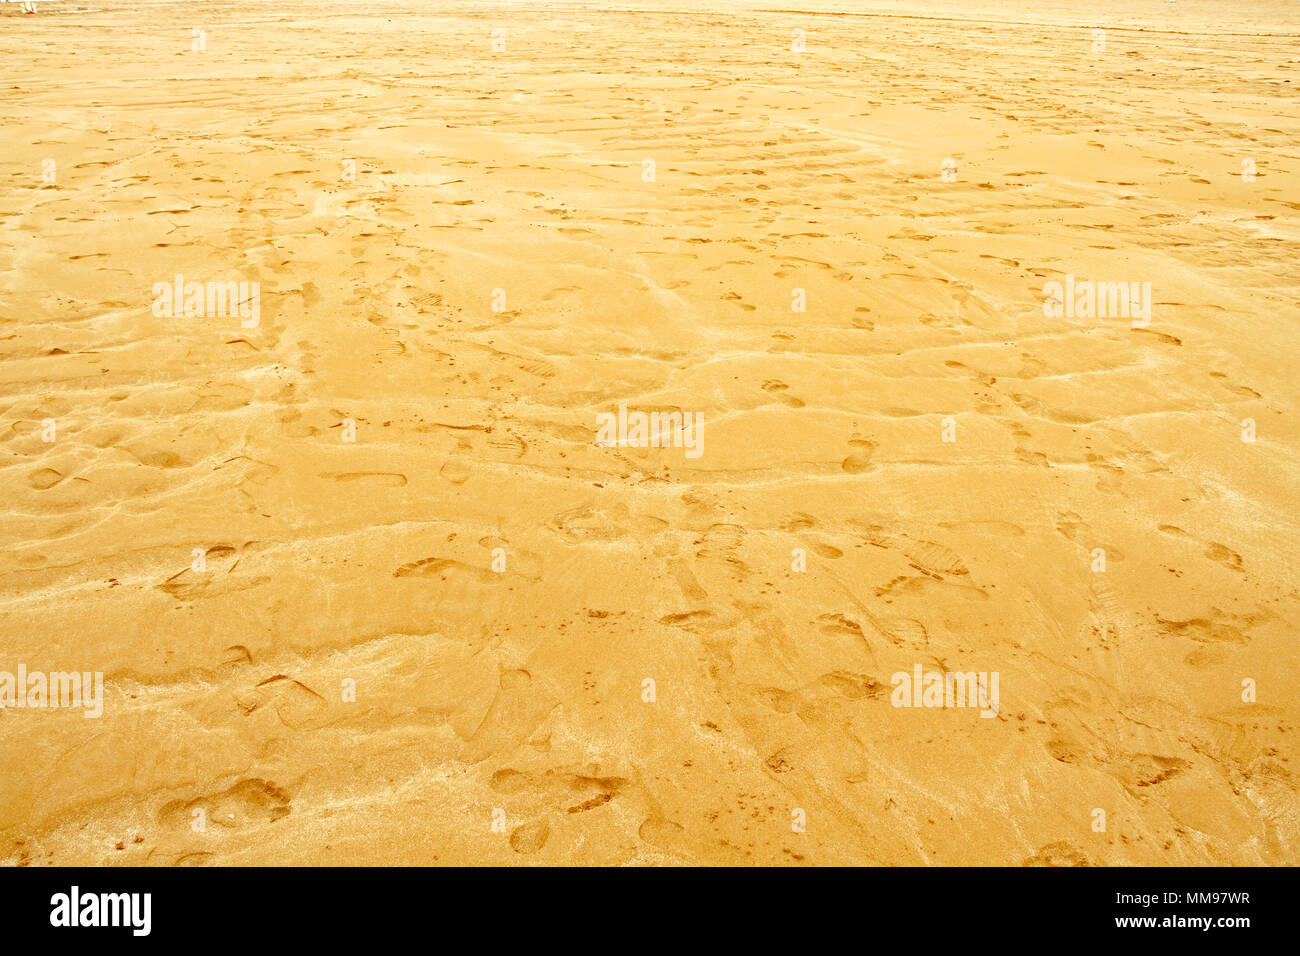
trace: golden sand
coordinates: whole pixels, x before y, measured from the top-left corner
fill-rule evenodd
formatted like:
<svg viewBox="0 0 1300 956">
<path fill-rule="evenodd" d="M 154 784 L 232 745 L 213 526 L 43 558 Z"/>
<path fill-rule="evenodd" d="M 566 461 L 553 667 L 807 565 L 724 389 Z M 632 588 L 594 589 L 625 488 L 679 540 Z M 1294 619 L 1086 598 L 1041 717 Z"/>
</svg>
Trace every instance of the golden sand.
<svg viewBox="0 0 1300 956">
<path fill-rule="evenodd" d="M 1300 344 L 1300 13 L 1293 2 L 934 3 L 835 3 L 650 0 L 641 3 L 145 2 L 4 5 L 0 22 L 0 343 L 0 672 L 102 672 L 102 710 L 12 705 L 0 712 L 0 861 L 12 864 L 1297 864 L 1297 785 L 1297 348 Z M 597 439 L 599 416 L 620 410 L 699 415 L 700 451 Z M 996 706 L 900 706 L 895 674 L 995 675 Z M 1150 283 L 1150 320 L 1044 303 L 1068 275 L 1073 283 Z M 177 275 L 185 283 L 243 282 L 257 314 L 187 314 L 157 304 Z"/>
</svg>

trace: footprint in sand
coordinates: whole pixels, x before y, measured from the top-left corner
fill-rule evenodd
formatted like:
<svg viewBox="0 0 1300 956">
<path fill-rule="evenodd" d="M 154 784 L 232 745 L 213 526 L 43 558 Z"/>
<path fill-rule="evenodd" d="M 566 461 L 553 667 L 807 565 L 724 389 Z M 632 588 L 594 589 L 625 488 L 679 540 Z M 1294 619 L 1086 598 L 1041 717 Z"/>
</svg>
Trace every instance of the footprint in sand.
<svg viewBox="0 0 1300 956">
<path fill-rule="evenodd" d="M 1232 570 L 1243 571 L 1241 555 L 1227 547 L 1216 542 L 1209 542 L 1204 553 L 1206 557 L 1219 563 Z"/>
<path fill-rule="evenodd" d="M 535 853 L 541 850 L 549 837 L 550 829 L 547 820 L 543 819 L 518 826 L 510 834 L 509 841 L 511 848 L 516 852 L 527 855 Z"/>
<path fill-rule="evenodd" d="M 1217 542 L 1202 540 L 1178 527 L 1167 524 L 1162 524 L 1156 529 L 1166 535 L 1205 546 L 1203 556 L 1218 563 L 1231 570 L 1245 573 L 1242 556 L 1227 546 Z"/>
<path fill-rule="evenodd" d="M 859 474 L 872 469 L 871 458 L 876 447 L 875 443 L 864 439 L 852 439 L 849 441 L 850 453 L 843 460 L 841 464 L 843 471 L 850 474 Z"/>
<path fill-rule="evenodd" d="M 481 583 L 492 583 L 498 576 L 486 567 L 476 567 L 454 559 L 433 556 L 405 564 L 393 572 L 393 577 L 398 578 L 415 577 L 419 578 L 440 577 L 446 580 L 449 574 L 458 573 Z"/>
<path fill-rule="evenodd" d="M 452 484 L 458 485 L 466 483 L 472 472 L 471 467 L 467 461 L 461 458 L 454 457 L 449 459 L 440 467 L 439 475 Z"/>
<path fill-rule="evenodd" d="M 775 380 L 770 380 L 763 383 L 762 388 L 765 392 L 791 407 L 798 408 L 806 407 L 802 400 L 790 395 L 784 394 L 789 387 L 786 383 Z"/>
<path fill-rule="evenodd" d="M 559 703 L 524 668 L 503 671 L 499 680 L 499 689 L 479 726 L 466 742 L 460 758 L 467 763 L 477 763 L 494 754 L 507 754 L 522 744 L 543 722 Z"/>
<path fill-rule="evenodd" d="M 30 474 L 27 479 L 29 486 L 36 490 L 43 491 L 54 487 L 64 479 L 64 475 L 54 469 L 42 468 Z"/>
<path fill-rule="evenodd" d="M 265 709 L 267 713 L 273 713 L 274 719 L 285 726 L 296 729 L 318 719 L 327 712 L 328 706 L 321 694 L 305 684 L 285 674 L 276 674 L 261 681 L 254 688 L 236 695 L 235 702 L 245 718 Z"/>
<path fill-rule="evenodd" d="M 495 792 L 535 809 L 545 807 L 571 814 L 589 812 L 613 801 L 630 783 L 627 779 L 619 777 L 602 777 L 548 770 L 543 775 L 506 768 L 495 772 L 489 780 L 489 786 Z"/>
<path fill-rule="evenodd" d="M 290 795 L 270 781 L 259 778 L 245 778 L 224 791 L 198 797 L 189 801 L 177 800 L 166 804 L 157 815 L 161 826 L 176 830 L 190 830 L 193 820 L 203 818 L 210 827 L 237 830 L 277 821 L 290 814 Z M 203 810 L 202 817 L 194 815 L 196 810 Z"/>
</svg>

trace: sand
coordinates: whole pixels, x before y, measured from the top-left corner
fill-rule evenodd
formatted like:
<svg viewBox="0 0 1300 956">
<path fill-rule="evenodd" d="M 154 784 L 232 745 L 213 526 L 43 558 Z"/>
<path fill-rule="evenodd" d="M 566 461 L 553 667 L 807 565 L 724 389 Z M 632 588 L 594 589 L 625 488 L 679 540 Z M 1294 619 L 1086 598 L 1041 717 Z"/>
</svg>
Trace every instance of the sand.
<svg viewBox="0 0 1300 956">
<path fill-rule="evenodd" d="M 8 864 L 1271 865 L 1300 863 L 1296 775 L 1300 308 L 1300 9 L 1288 2 L 779 3 L 662 0 L 628 3 L 70 2 L 0 10 L 0 394 L 0 671 L 103 673 L 102 710 L 12 706 L 0 711 L 0 861 Z M 620 409 L 698 415 L 700 448 L 597 441 L 598 416 Z M 900 706 L 899 679 L 917 672 L 996 676 L 996 706 Z M 1048 283 L 1150 283 L 1150 317 L 1050 308 Z M 186 314 L 157 303 L 175 279 L 243 283 L 257 314 Z"/>
</svg>

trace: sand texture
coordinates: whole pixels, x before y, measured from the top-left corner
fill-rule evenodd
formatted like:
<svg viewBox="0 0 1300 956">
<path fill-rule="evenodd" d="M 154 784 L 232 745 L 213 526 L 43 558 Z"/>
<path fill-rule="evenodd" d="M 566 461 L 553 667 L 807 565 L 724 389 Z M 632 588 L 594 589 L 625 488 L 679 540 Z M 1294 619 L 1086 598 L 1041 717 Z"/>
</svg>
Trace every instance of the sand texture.
<svg viewBox="0 0 1300 956">
<path fill-rule="evenodd" d="M 1300 863 L 1299 722 L 1300 5 L 1288 2 L 935 3 L 667 0 L 632 3 L 68 2 L 0 11 L 0 671 L 103 673 L 102 716 L 69 707 L 0 709 L 0 864 L 1276 865 Z M 997 707 L 897 706 L 895 674 L 996 673 Z M 620 409 L 699 415 L 699 449 L 597 440 L 599 416 Z M 155 286 L 190 281 L 257 283 L 257 317 L 158 311 Z M 1044 304 L 1048 283 L 1149 283 L 1149 322 Z"/>
</svg>

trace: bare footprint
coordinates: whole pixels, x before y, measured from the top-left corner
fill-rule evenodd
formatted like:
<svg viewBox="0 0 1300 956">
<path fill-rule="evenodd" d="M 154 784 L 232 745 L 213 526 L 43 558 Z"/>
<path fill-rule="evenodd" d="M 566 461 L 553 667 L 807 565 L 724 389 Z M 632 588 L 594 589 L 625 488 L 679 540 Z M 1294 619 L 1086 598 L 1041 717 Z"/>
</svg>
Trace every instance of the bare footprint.
<svg viewBox="0 0 1300 956">
<path fill-rule="evenodd" d="M 864 439 L 851 439 L 849 443 L 850 453 L 841 463 L 842 470 L 850 474 L 859 474 L 872 469 L 871 458 L 876 447 L 875 443 Z"/>
</svg>

